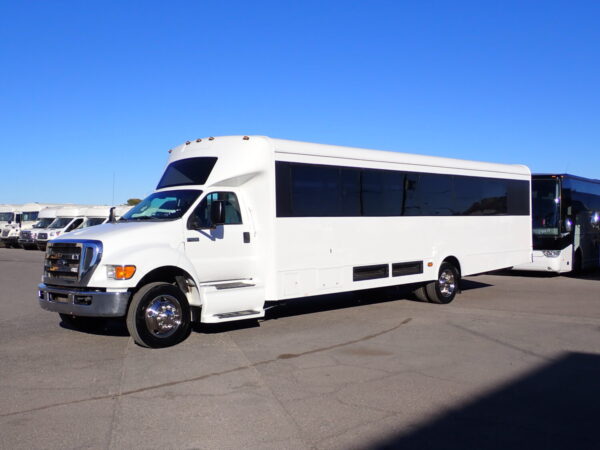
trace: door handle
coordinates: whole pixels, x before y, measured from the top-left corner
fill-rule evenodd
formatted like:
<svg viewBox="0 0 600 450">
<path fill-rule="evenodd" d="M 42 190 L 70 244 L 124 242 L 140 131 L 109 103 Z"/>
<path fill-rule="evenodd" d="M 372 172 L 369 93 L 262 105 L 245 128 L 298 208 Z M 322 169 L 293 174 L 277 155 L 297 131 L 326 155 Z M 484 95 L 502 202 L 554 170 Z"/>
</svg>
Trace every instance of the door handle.
<svg viewBox="0 0 600 450">
<path fill-rule="evenodd" d="M 250 233 L 248 232 L 243 232 L 243 242 L 246 243 L 250 243 Z"/>
</svg>

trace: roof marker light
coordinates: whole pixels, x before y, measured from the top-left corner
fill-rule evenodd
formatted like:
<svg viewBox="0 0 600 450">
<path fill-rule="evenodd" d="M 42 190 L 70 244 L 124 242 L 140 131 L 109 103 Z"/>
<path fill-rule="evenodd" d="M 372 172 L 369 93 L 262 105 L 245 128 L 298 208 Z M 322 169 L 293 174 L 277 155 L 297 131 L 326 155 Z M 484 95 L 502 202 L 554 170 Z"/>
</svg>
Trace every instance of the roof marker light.
<svg viewBox="0 0 600 450">
<path fill-rule="evenodd" d="M 243 136 L 243 140 L 249 140 L 249 136 Z"/>
<path fill-rule="evenodd" d="M 168 152 L 169 154 L 172 153 L 172 149 L 169 149 Z"/>
<path fill-rule="evenodd" d="M 191 142 L 190 141 L 186 141 L 185 145 L 189 145 Z"/>
<path fill-rule="evenodd" d="M 199 138 L 195 140 L 197 141 L 195 142 L 200 142 L 203 140 Z"/>
<path fill-rule="evenodd" d="M 215 138 L 211 136 L 211 137 L 208 138 L 208 140 L 212 141 L 212 140 L 216 139 Z"/>
</svg>

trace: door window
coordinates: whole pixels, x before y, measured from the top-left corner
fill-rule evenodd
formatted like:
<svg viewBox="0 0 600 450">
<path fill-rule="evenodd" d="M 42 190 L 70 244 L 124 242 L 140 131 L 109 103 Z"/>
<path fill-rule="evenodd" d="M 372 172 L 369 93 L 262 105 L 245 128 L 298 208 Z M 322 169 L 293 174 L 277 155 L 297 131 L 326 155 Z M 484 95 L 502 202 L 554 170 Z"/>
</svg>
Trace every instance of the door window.
<svg viewBox="0 0 600 450">
<path fill-rule="evenodd" d="M 238 200 L 236 194 L 229 192 L 212 192 L 207 195 L 193 212 L 190 223 L 195 223 L 200 228 L 211 228 L 211 206 L 214 201 L 221 201 L 224 203 L 225 215 L 225 225 L 243 224 Z"/>
</svg>

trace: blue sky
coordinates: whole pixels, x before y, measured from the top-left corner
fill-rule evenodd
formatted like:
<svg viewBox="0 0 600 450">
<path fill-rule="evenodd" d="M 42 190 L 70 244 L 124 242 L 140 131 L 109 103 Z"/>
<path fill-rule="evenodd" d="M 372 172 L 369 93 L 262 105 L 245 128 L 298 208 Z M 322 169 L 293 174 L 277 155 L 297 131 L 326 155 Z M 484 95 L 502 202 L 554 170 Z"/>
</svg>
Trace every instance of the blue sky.
<svg viewBox="0 0 600 450">
<path fill-rule="evenodd" d="M 0 203 L 63 202 L 110 204 L 114 196 L 115 203 L 151 193 L 159 178 L 170 148 L 186 140 L 213 135 L 254 134 L 324 143 L 411 152 L 497 162 L 526 164 L 535 172 L 567 172 L 600 179 L 600 2 L 594 1 L 271 1 L 22 1 L 0 0 Z"/>
</svg>

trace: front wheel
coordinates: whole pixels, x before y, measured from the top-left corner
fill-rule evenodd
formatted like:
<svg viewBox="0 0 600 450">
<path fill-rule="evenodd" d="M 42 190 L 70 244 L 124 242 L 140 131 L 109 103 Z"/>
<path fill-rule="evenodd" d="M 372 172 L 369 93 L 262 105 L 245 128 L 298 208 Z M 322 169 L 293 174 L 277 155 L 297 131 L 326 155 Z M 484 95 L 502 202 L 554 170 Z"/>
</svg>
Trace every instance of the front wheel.
<svg viewBox="0 0 600 450">
<path fill-rule="evenodd" d="M 160 282 L 146 284 L 135 293 L 129 306 L 126 323 L 129 333 L 137 344 L 144 347 L 159 348 L 171 346 L 183 341 L 189 336 L 191 330 L 190 317 L 190 308 L 186 297 L 179 288 L 171 284 Z"/>
<path fill-rule="evenodd" d="M 458 271 L 454 265 L 447 262 L 443 262 L 440 267 L 440 268 L 437 280 L 431 282 L 426 285 L 426 289 L 427 297 L 431 303 L 444 304 L 450 303 L 455 297 L 458 291 L 460 276 Z"/>
</svg>

